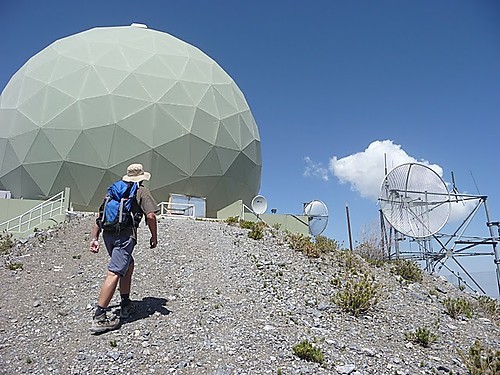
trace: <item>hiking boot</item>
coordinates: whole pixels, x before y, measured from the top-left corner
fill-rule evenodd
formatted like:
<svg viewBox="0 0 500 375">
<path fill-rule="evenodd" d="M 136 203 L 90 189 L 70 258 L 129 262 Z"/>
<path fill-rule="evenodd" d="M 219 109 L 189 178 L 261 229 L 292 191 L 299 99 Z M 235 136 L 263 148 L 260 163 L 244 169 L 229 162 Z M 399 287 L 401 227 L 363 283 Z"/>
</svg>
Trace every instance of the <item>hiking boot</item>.
<svg viewBox="0 0 500 375">
<path fill-rule="evenodd" d="M 116 316 L 108 317 L 106 313 L 105 313 L 93 318 L 92 324 L 90 330 L 92 334 L 97 334 L 116 329 L 120 325 L 120 320 Z"/>
<path fill-rule="evenodd" d="M 132 314 L 134 310 L 133 302 L 129 301 L 130 302 L 125 305 L 121 305 L 120 308 L 120 319 L 128 319 Z"/>
</svg>

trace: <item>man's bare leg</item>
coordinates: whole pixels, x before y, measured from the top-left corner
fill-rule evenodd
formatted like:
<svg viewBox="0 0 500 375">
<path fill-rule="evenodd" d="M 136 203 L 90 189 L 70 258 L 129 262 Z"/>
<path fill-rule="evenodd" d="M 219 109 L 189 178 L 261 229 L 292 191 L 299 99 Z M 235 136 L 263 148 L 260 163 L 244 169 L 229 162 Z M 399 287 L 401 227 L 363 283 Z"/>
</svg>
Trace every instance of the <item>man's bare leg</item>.
<svg viewBox="0 0 500 375">
<path fill-rule="evenodd" d="M 131 286 L 132 275 L 134 270 L 134 262 L 132 261 L 129 266 L 126 273 L 123 277 L 121 277 L 119 281 L 120 289 L 120 294 L 123 295 L 128 295 L 130 294 Z"/>
<path fill-rule="evenodd" d="M 107 308 L 113 296 L 119 281 L 120 277 L 119 275 L 115 273 L 108 270 L 104 281 L 102 285 L 98 301 L 98 306 L 102 308 Z"/>
</svg>

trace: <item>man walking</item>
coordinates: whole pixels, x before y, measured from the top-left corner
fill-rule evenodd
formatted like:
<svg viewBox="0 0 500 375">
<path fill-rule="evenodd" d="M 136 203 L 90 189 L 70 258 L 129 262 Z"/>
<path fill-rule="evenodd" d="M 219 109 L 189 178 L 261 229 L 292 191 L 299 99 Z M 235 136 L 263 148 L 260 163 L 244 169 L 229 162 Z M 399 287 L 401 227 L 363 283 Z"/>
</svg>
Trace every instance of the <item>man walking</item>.
<svg viewBox="0 0 500 375">
<path fill-rule="evenodd" d="M 106 276 L 101 288 L 98 303 L 90 330 L 95 334 L 104 332 L 118 328 L 120 321 L 117 317 L 111 317 L 107 315 L 106 311 L 118 284 L 121 296 L 120 311 L 120 318 L 127 319 L 132 309 L 132 303 L 130 299 L 131 280 L 134 269 L 134 261 L 132 253 L 137 241 L 137 227 L 143 215 L 147 216 L 146 221 L 151 234 L 150 245 L 151 250 L 157 246 L 157 221 L 156 214 L 159 210 L 156 203 L 149 190 L 142 185 L 143 180 L 150 180 L 151 174 L 144 171 L 142 164 L 131 164 L 127 169 L 127 174 L 121 179 L 126 182 L 139 184 L 131 209 L 132 214 L 136 219 L 136 224 L 124 228 L 118 232 L 114 230 L 103 230 L 103 237 L 104 243 L 110 257 Z M 99 236 L 101 229 L 98 218 L 91 231 L 90 252 L 98 253 L 100 247 Z"/>
</svg>

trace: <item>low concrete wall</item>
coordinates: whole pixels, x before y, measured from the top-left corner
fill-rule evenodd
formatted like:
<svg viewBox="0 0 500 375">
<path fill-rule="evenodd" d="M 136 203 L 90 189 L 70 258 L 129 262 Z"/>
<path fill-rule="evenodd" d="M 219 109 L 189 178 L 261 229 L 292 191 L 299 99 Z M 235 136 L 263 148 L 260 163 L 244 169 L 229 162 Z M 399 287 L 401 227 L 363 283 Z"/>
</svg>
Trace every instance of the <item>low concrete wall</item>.
<svg viewBox="0 0 500 375">
<path fill-rule="evenodd" d="M 217 212 L 217 218 L 223 220 L 224 220 L 230 217 L 236 217 L 243 220 L 256 222 L 256 221 L 261 220 L 270 226 L 279 225 L 279 230 L 287 230 L 293 233 L 309 235 L 308 217 L 303 215 L 279 214 L 265 214 L 259 215 L 259 218 L 254 214 L 246 209 L 242 201 L 239 200 Z"/>
<path fill-rule="evenodd" d="M 47 200 L 8 199 L 0 199 L 0 232 L 7 230 L 16 238 L 21 238 L 30 234 L 37 229 L 44 229 L 53 226 L 66 220 L 66 216 L 69 211 L 70 205 L 70 189 L 65 187 L 65 191 L 58 194 Z"/>
<path fill-rule="evenodd" d="M 230 217 L 236 217 L 240 218 L 244 214 L 244 210 L 243 201 L 241 200 L 237 200 L 239 201 L 236 201 L 230 205 L 222 209 L 217 212 L 217 219 L 225 220 L 226 219 Z"/>
<path fill-rule="evenodd" d="M 0 199 L 0 223 L 9 220 L 26 212 L 38 205 L 44 201 L 39 200 L 17 199 Z"/>
</svg>

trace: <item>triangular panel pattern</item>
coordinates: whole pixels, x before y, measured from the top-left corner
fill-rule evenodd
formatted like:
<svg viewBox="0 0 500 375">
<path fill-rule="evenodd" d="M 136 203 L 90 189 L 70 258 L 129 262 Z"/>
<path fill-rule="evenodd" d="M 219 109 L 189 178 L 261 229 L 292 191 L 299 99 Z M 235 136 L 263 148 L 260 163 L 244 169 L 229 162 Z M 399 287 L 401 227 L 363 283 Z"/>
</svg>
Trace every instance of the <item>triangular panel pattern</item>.
<svg viewBox="0 0 500 375">
<path fill-rule="evenodd" d="M 153 152 L 153 159 L 151 165 L 151 169 L 157 171 L 161 171 L 161 173 L 157 173 L 154 177 L 150 182 L 150 188 L 155 189 L 170 185 L 186 179 L 188 177 L 186 173 L 175 165 L 167 158 L 157 152 Z"/>
<path fill-rule="evenodd" d="M 177 139 L 188 133 L 188 132 L 181 122 L 178 120 L 179 116 L 174 117 L 172 111 L 163 104 L 156 104 L 154 110 L 154 121 L 152 130 L 153 132 L 153 147 L 160 147 L 169 142 Z"/>
<path fill-rule="evenodd" d="M 171 87 L 159 100 L 159 102 L 169 104 L 187 105 L 192 106 L 194 105 L 193 101 L 182 83 L 178 81 L 176 84 Z"/>
<path fill-rule="evenodd" d="M 90 202 L 95 194 L 97 186 L 95 182 L 96 178 L 100 181 L 105 174 L 104 170 L 97 169 L 88 164 L 71 163 L 67 163 L 69 173 L 70 173 L 74 182 L 78 186 L 84 202 Z"/>
<path fill-rule="evenodd" d="M 239 147 L 237 142 L 230 134 L 225 126 L 221 126 L 220 121 L 219 123 L 218 130 L 215 142 L 215 146 L 216 145 L 221 148 L 226 148 L 234 150 L 238 150 Z"/>
<path fill-rule="evenodd" d="M 153 137 L 153 128 L 150 126 L 143 126 L 146 124 L 154 124 L 155 122 L 156 110 L 154 105 L 150 104 L 149 106 L 136 113 L 130 115 L 117 123 L 119 127 L 125 130 L 136 138 L 150 147 L 153 147 L 154 140 Z"/>
<path fill-rule="evenodd" d="M 113 124 L 116 122 L 114 113 L 111 109 L 113 108 L 112 103 L 112 96 L 106 96 L 102 97 L 97 97 L 82 99 L 77 102 L 80 115 L 80 126 L 82 129 L 86 129 Z"/>
<path fill-rule="evenodd" d="M 15 137 L 19 135 L 39 129 L 38 125 L 34 123 L 28 118 L 20 112 L 15 110 L 8 109 L 6 110 L 0 110 L 0 137 L 7 139 L 10 137 Z"/>
<path fill-rule="evenodd" d="M 88 69 L 86 76 L 82 82 L 72 82 L 73 85 L 77 87 L 80 85 L 81 89 L 77 98 L 81 99 L 99 97 L 101 97 L 109 94 L 110 92 L 106 86 L 106 83 L 93 67 L 90 69 Z"/>
<path fill-rule="evenodd" d="M 26 155 L 22 163 L 27 163 L 48 162 L 62 160 L 61 156 L 42 130 L 40 129 L 34 138 Z"/>
<path fill-rule="evenodd" d="M 52 186 L 52 190 L 59 192 L 63 191 L 66 187 L 70 188 L 71 201 L 80 204 L 85 205 L 85 200 L 80 189 L 80 186 L 74 181 L 73 176 L 70 170 L 73 164 L 70 163 L 63 163 L 55 180 Z"/>
<path fill-rule="evenodd" d="M 192 125 L 197 108 L 192 106 L 181 105 L 173 104 L 158 104 L 158 108 L 162 110 L 165 114 L 174 119 L 183 128 L 179 135 L 183 135 L 191 131 Z M 170 131 L 170 122 L 162 123 L 160 116 L 156 120 L 155 127 L 167 127 L 166 131 Z M 174 133 L 176 138 L 178 134 Z"/>
<path fill-rule="evenodd" d="M 55 67 L 52 74 L 50 82 L 51 86 L 53 83 L 63 79 L 77 72 L 84 70 L 89 70 L 89 66 L 83 62 L 77 59 L 68 57 L 68 56 L 61 55 L 56 58 L 55 63 Z"/>
<path fill-rule="evenodd" d="M 76 99 L 80 97 L 80 94 L 82 90 L 82 84 L 86 79 L 89 72 L 92 68 L 88 66 L 85 66 L 77 70 L 57 79 L 50 83 L 50 86 Z"/>
<path fill-rule="evenodd" d="M 113 92 L 126 78 L 130 74 L 128 71 L 115 68 L 111 68 L 103 66 L 95 65 L 93 67 L 100 78 L 109 92 Z"/>
<path fill-rule="evenodd" d="M 221 118 L 219 111 L 218 104 L 215 97 L 214 92 L 212 87 L 210 87 L 205 94 L 199 103 L 198 102 L 198 107 L 209 114 L 215 117 L 216 118 Z"/>
<path fill-rule="evenodd" d="M 10 138 L 10 142 L 17 156 L 17 160 L 25 161 L 26 157 L 32 146 L 40 130 L 39 129 L 28 132 Z"/>
<path fill-rule="evenodd" d="M 134 75 L 139 83 L 146 91 L 153 102 L 158 102 L 161 97 L 176 84 L 177 81 L 173 79 L 146 74 L 135 73 Z"/>
<path fill-rule="evenodd" d="M 215 150 L 217 152 L 218 156 L 219 164 L 222 172 L 224 175 L 227 171 L 232 165 L 233 164 L 240 153 L 238 150 L 217 147 Z"/>
<path fill-rule="evenodd" d="M 19 97 L 19 106 L 28 100 L 37 95 L 48 85 L 44 82 L 34 78 L 28 75 L 26 75 L 22 80 L 21 91 Z"/>
<path fill-rule="evenodd" d="M 89 129 L 84 130 L 88 137 L 88 138 L 92 140 L 93 146 L 94 151 L 95 150 L 96 154 L 103 163 L 95 166 L 101 168 L 105 168 L 111 165 L 110 156 L 111 151 L 110 146 L 113 141 L 116 125 L 111 126 L 107 126 L 97 127 Z"/>
<path fill-rule="evenodd" d="M 34 199 L 42 199 L 45 195 L 44 193 L 38 185 L 33 179 L 33 178 L 26 170 L 26 165 L 22 165 L 18 170 L 19 172 L 18 176 L 20 180 L 22 188 L 20 192 L 20 197 L 26 198 L 27 197 L 34 197 Z"/>
<path fill-rule="evenodd" d="M 208 154 L 204 158 L 200 164 L 194 172 L 194 176 L 199 177 L 222 176 L 223 173 L 216 149 L 211 148 Z"/>
<path fill-rule="evenodd" d="M 78 130 L 59 128 L 61 129 L 44 128 L 43 131 L 51 143 L 56 149 L 58 153 L 64 161 L 67 158 L 69 153 L 73 147 L 76 141 L 82 132 L 81 128 Z"/>
<path fill-rule="evenodd" d="M 53 87 L 47 86 L 44 99 L 45 105 L 43 109 L 40 125 L 43 126 L 53 118 L 62 113 L 66 109 L 70 107 L 76 100 L 76 99 Z"/>
<path fill-rule="evenodd" d="M 4 176 L 20 166 L 21 166 L 21 162 L 11 143 L 12 140 L 6 139 L 4 152 L 0 156 L 2 156 L 2 163 L 0 173 L 1 176 Z M 17 191 L 15 189 L 11 191 Z"/>
<path fill-rule="evenodd" d="M 213 144 L 215 144 L 217 137 L 218 130 L 219 124 L 219 120 L 213 116 L 201 109 L 197 109 L 193 121 L 191 129 L 191 133 L 196 136 Z"/>
<path fill-rule="evenodd" d="M 191 177 L 195 171 L 207 156 L 213 148 L 213 144 L 208 142 L 203 139 L 193 135 L 190 135 L 188 139 L 189 139 L 189 148 L 190 166 L 189 170 Z"/>
<path fill-rule="evenodd" d="M 186 158 L 186 155 L 189 155 L 190 141 L 191 135 L 185 135 L 163 145 L 159 146 L 155 148 L 155 152 L 157 153 L 167 160 L 182 172 L 184 176 L 190 176 L 190 157 Z M 159 171 L 161 172 L 163 168 L 159 167 Z"/>
<path fill-rule="evenodd" d="M 83 130 L 82 112 L 81 114 L 82 101 L 78 101 L 69 106 L 68 108 L 53 118 L 44 125 L 44 129 L 60 129 Z"/>
<path fill-rule="evenodd" d="M 24 164 L 24 169 L 30 176 L 45 196 L 50 196 L 51 190 L 54 182 L 60 170 L 63 163 L 62 161 L 55 161 L 57 162 L 37 163 Z"/>
<path fill-rule="evenodd" d="M 103 160 L 99 156 L 99 155 L 94 147 L 93 141 L 89 137 L 87 132 L 81 132 L 70 151 L 69 155 L 67 157 L 67 161 L 73 164 L 82 164 L 92 166 L 100 166 L 103 164 Z"/>
<path fill-rule="evenodd" d="M 124 160 L 128 160 L 151 150 L 150 146 L 139 140 L 133 135 L 125 130 L 118 126 L 117 126 L 114 133 L 113 140 L 110 146 L 111 151 L 110 156 L 110 164 L 115 165 L 119 163 Z"/>
</svg>

